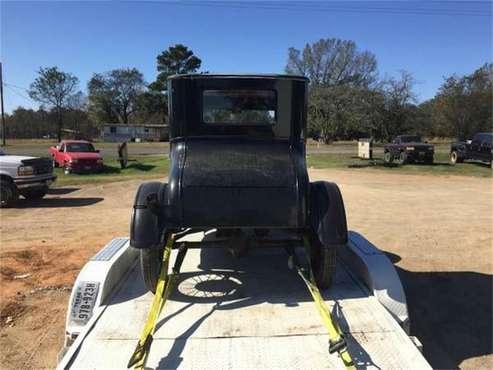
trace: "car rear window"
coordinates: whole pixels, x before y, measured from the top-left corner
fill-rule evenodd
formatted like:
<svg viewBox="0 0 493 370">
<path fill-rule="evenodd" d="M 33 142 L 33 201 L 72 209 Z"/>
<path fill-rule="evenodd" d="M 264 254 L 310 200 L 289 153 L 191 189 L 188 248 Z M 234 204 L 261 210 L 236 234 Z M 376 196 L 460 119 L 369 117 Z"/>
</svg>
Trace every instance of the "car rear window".
<svg viewBox="0 0 493 370">
<path fill-rule="evenodd" d="M 417 143 L 422 142 L 422 140 L 420 136 L 401 136 L 401 142 L 404 143 Z"/>
<path fill-rule="evenodd" d="M 277 115 L 277 101 L 276 92 L 271 90 L 204 90 L 202 102 L 202 119 L 204 123 L 209 124 L 244 125 L 272 125 L 276 123 Z"/>
<path fill-rule="evenodd" d="M 493 143 L 493 134 L 485 133 L 479 133 L 474 136 L 473 140 L 476 141 L 488 143 Z"/>
<path fill-rule="evenodd" d="M 95 150 L 92 144 L 86 143 L 69 143 L 71 144 L 67 144 L 66 149 L 67 152 L 94 152 Z"/>
</svg>

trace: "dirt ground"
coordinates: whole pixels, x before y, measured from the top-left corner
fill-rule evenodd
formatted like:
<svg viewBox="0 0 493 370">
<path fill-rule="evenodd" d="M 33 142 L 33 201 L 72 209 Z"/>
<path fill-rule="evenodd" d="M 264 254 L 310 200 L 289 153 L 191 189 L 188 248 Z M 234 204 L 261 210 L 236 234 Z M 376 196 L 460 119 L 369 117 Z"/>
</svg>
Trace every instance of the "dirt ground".
<svg viewBox="0 0 493 370">
<path fill-rule="evenodd" d="M 493 368 L 492 341 L 493 209 L 493 184 L 492 179 L 388 174 L 362 170 L 310 170 L 311 180 L 322 179 L 338 182 L 345 200 L 350 228 L 361 233 L 387 253 L 395 264 L 404 284 L 410 310 L 412 334 L 417 336 L 424 345 L 426 357 L 434 368 Z M 0 280 L 1 290 L 0 313 L 0 357 L 4 368 L 54 368 L 63 338 L 66 307 L 72 283 L 84 262 L 112 238 L 127 235 L 133 197 L 140 180 L 126 182 L 53 189 L 46 199 L 35 202 L 20 202 L 17 208 L 0 210 Z"/>
</svg>

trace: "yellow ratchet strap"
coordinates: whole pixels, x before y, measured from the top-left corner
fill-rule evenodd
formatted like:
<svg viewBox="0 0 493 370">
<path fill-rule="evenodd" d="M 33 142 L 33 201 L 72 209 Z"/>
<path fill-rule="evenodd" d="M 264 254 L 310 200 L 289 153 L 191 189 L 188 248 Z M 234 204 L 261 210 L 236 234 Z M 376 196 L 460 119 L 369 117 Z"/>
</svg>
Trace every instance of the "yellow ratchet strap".
<svg viewBox="0 0 493 370">
<path fill-rule="evenodd" d="M 171 274 L 168 276 L 169 261 L 175 237 L 172 233 L 168 238 L 164 249 L 163 256 L 162 265 L 153 300 L 151 308 L 149 312 L 147 320 L 136 348 L 129 361 L 127 367 L 129 368 L 134 366 L 134 369 L 143 369 L 147 360 L 149 354 L 158 317 L 172 291 L 175 282 L 179 274 L 180 267 L 183 260 L 186 249 L 180 251 L 176 262 Z"/>
<path fill-rule="evenodd" d="M 355 370 L 356 368 L 352 358 L 348 351 L 346 342 L 343 334 L 337 322 L 333 319 L 328 307 L 325 303 L 316 284 L 311 264 L 310 253 L 310 241 L 305 236 L 304 243 L 305 251 L 309 266 L 309 275 L 300 266 L 297 262 L 295 256 L 293 255 L 294 264 L 298 273 L 305 283 L 312 296 L 329 335 L 329 353 L 337 352 L 347 370 Z"/>
</svg>

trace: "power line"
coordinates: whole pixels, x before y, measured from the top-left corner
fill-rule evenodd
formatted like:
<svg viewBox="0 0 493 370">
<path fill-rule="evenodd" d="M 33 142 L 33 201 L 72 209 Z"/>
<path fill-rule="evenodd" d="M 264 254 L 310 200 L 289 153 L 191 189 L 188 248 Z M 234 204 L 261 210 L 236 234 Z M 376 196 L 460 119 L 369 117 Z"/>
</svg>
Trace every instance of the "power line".
<svg viewBox="0 0 493 370">
<path fill-rule="evenodd" d="M 195 2 L 182 2 L 176 4 L 190 6 L 204 6 L 230 8 L 256 9 L 279 10 L 309 11 L 326 12 L 373 13 L 404 14 L 431 15 L 458 15 L 485 16 L 489 15 L 480 11 L 460 11 L 452 9 L 415 8 L 390 7 L 352 6 L 333 4 L 287 4 L 267 3 L 263 2 L 259 3 L 227 2 L 204 2 L 199 3 Z"/>
<path fill-rule="evenodd" d="M 4 85 L 10 86 L 13 87 L 24 90 L 24 91 L 28 92 L 28 89 L 27 88 L 12 84 L 5 82 L 4 81 Z"/>
<path fill-rule="evenodd" d="M 20 97 L 24 98 L 26 100 L 31 102 L 35 102 L 34 100 L 20 93 L 14 89 L 13 89 L 11 85 L 9 84 L 4 83 L 4 86 L 8 88 L 9 88 L 9 90 Z"/>
<path fill-rule="evenodd" d="M 328 12 L 341 13 L 382 13 L 399 15 L 399 14 L 422 15 L 440 15 L 463 16 L 491 16 L 491 12 L 485 12 L 481 10 L 470 10 L 444 9 L 425 7 L 395 7 L 367 5 L 349 6 L 353 4 L 341 4 L 319 3 L 305 3 L 301 4 L 297 3 L 256 2 L 210 1 L 189 1 L 185 2 L 171 2 L 171 4 L 180 6 L 199 7 L 224 8 L 273 10 L 304 11 Z"/>
</svg>

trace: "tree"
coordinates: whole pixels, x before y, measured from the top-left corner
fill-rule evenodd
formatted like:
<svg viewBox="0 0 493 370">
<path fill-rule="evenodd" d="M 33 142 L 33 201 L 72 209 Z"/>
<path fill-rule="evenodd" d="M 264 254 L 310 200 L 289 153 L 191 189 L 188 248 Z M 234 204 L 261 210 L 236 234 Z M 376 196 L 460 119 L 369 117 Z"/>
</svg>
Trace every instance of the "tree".
<svg viewBox="0 0 493 370">
<path fill-rule="evenodd" d="M 415 112 L 415 105 L 417 98 L 413 90 L 416 82 L 412 74 L 404 70 L 400 70 L 400 78 L 389 78 L 381 82 L 380 88 L 385 100 L 385 106 L 384 115 L 381 120 L 380 135 L 383 139 L 390 141 L 394 136 L 405 133 L 415 131 L 412 119 Z"/>
<path fill-rule="evenodd" d="M 139 106 L 139 98 L 144 93 L 146 85 L 142 73 L 134 68 L 128 68 L 124 69 L 117 69 L 101 74 L 95 73 L 88 83 L 89 99 L 89 108 L 92 114 L 100 122 L 109 122 L 116 121 L 127 124 L 130 118 L 137 110 Z"/>
<path fill-rule="evenodd" d="M 52 67 L 48 68 L 40 68 L 38 72 L 38 76 L 30 86 L 28 93 L 32 99 L 55 109 L 57 116 L 57 135 L 59 141 L 61 137 L 63 125 L 63 109 L 67 107 L 71 97 L 75 94 L 79 80 L 72 74 L 61 71 L 56 67 Z"/>
<path fill-rule="evenodd" d="M 167 87 L 167 78 L 172 75 L 177 74 L 182 74 L 195 72 L 200 68 L 202 61 L 189 48 L 181 44 L 177 44 L 160 53 L 157 57 L 157 68 L 158 74 L 155 82 L 151 83 L 149 86 L 150 91 L 143 96 L 141 100 L 141 106 L 146 117 L 160 117 L 165 123 L 167 115 L 167 97 L 166 93 Z"/>
<path fill-rule="evenodd" d="M 380 121 L 381 123 L 384 103 L 384 97 L 380 92 L 361 87 L 359 88 L 347 85 L 341 85 L 339 86 L 315 86 L 311 89 L 308 110 L 308 126 L 309 132 L 312 136 L 320 138 L 323 142 L 328 143 L 337 139 L 350 139 L 369 135 L 375 137 L 379 135 Z"/>
<path fill-rule="evenodd" d="M 153 90 L 149 90 L 140 95 L 138 105 L 139 106 L 138 113 L 138 120 L 141 122 L 161 122 L 165 123 L 167 115 L 167 101 L 166 96 L 162 93 L 158 91 Z"/>
<path fill-rule="evenodd" d="M 310 134 L 327 142 L 341 138 L 351 138 L 356 135 L 363 135 L 375 132 L 382 105 L 382 95 L 373 88 L 378 77 L 376 56 L 367 51 L 359 51 L 353 41 L 333 38 L 326 38 L 305 46 L 303 51 L 293 48 L 288 49 L 288 61 L 285 69 L 286 73 L 304 75 L 310 79 L 308 119 L 308 127 Z"/>
<path fill-rule="evenodd" d="M 11 138 L 41 138 L 45 136 L 54 137 L 57 129 L 57 112 L 55 108 L 48 111 L 41 108 L 36 111 L 35 110 L 18 107 L 10 114 L 6 116 L 7 126 L 7 136 Z M 83 105 L 78 106 L 74 105 L 63 109 L 63 127 L 72 131 L 71 137 L 90 139 L 98 135 L 97 127 L 89 117 Z"/>
<path fill-rule="evenodd" d="M 439 135 L 448 137 L 452 136 L 462 139 L 470 138 L 475 132 L 486 131 L 491 131 L 492 119 L 493 83 L 493 63 L 484 64 L 484 65 L 469 75 L 460 77 L 456 75 L 447 77 L 433 100 L 432 115 L 433 125 Z"/>
<path fill-rule="evenodd" d="M 201 59 L 194 55 L 193 51 L 181 44 L 177 44 L 170 47 L 157 56 L 157 65 L 158 75 L 156 81 L 150 85 L 150 89 L 163 92 L 167 89 L 167 78 L 172 75 L 177 74 L 182 74 L 196 72 L 200 67 L 202 62 Z"/>
<path fill-rule="evenodd" d="M 308 77 L 313 85 L 333 86 L 338 85 L 369 86 L 376 81 L 377 75 L 377 64 L 376 57 L 371 53 L 367 51 L 360 52 L 353 41 L 334 38 L 321 39 L 311 45 L 307 43 L 302 52 L 292 47 L 288 51 L 288 61 L 285 69 L 286 73 L 303 75 Z"/>
</svg>

